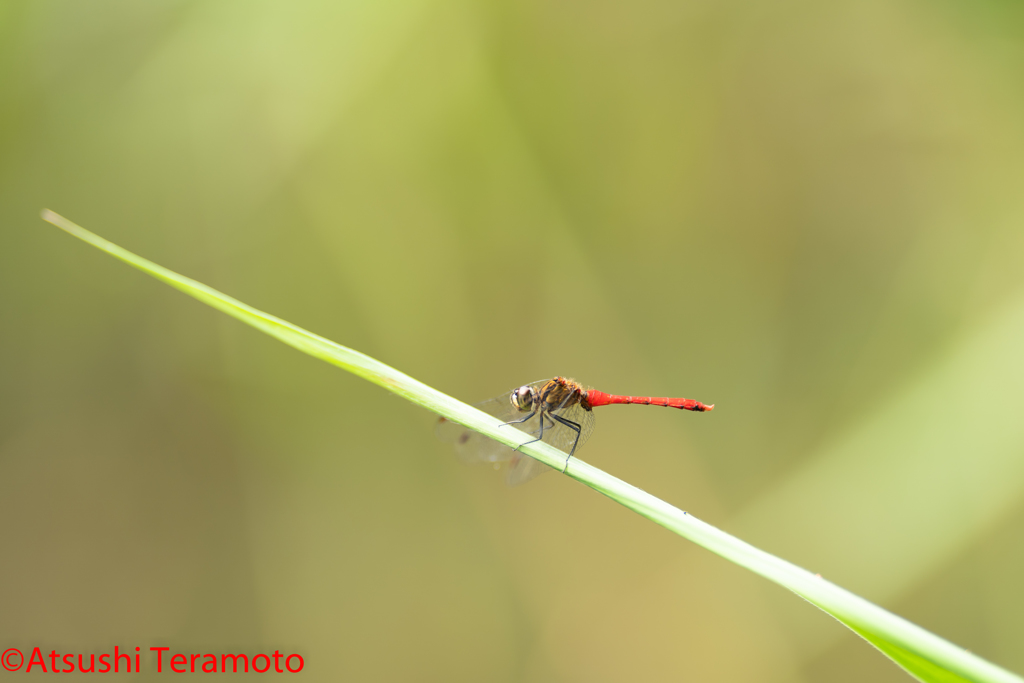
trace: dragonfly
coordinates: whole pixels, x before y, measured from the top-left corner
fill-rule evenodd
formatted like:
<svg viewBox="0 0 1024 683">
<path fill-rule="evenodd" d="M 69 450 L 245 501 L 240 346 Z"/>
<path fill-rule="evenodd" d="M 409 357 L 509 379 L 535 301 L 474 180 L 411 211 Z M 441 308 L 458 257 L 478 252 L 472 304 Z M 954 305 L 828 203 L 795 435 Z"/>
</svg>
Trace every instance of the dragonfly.
<svg viewBox="0 0 1024 683">
<path fill-rule="evenodd" d="M 522 385 L 474 406 L 503 421 L 503 426 L 513 426 L 533 436 L 533 440 L 519 446 L 542 440 L 567 454 L 562 473 L 574 454 L 590 437 L 594 425 L 593 408 L 613 404 L 653 405 L 700 412 L 711 411 L 715 407 L 692 399 L 659 397 L 644 397 L 617 395 L 585 388 L 579 383 L 563 376 Z M 439 437 L 454 444 L 457 453 L 462 461 L 492 463 L 496 468 L 507 461 L 506 483 L 511 486 L 522 484 L 552 469 L 548 466 L 514 449 L 450 420 L 441 417 L 437 429 Z"/>
</svg>

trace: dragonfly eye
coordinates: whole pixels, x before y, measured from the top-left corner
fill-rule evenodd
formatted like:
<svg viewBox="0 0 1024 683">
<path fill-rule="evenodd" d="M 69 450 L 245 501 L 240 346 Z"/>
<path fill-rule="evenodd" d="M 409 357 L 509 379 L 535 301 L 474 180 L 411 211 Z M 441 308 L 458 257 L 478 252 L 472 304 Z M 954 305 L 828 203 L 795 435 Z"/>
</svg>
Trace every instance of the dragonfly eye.
<svg viewBox="0 0 1024 683">
<path fill-rule="evenodd" d="M 511 402 L 518 410 L 523 411 L 531 410 L 534 402 L 534 393 L 532 388 L 528 386 L 523 386 L 512 392 L 511 397 Z"/>
</svg>

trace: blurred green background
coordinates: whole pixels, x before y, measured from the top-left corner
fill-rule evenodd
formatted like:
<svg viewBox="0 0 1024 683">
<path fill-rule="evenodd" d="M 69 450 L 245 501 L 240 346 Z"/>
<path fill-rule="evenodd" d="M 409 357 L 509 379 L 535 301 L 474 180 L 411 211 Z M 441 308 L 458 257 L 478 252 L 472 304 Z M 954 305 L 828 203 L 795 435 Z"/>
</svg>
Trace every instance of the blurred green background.
<svg viewBox="0 0 1024 683">
<path fill-rule="evenodd" d="M 46 206 L 134 252 L 387 363 L 468 402 L 559 373 L 608 392 L 692 397 L 718 405 L 706 415 L 622 407 L 604 409 L 582 458 L 1020 673 L 1024 663 L 1024 9 L 1012 1 L 674 2 L 161 2 L 2 2 L 0 11 L 0 499 L 4 546 L 0 567 L 0 646 L 90 653 L 162 645 L 181 652 L 287 651 L 303 653 L 309 680 L 410 681 L 905 681 L 905 674 L 829 617 L 783 590 L 676 537 L 573 482 L 553 475 L 511 491 L 487 468 L 464 468 L 434 435 L 432 415 L 364 381 L 305 356 L 101 254 L 38 220 Z"/>
</svg>

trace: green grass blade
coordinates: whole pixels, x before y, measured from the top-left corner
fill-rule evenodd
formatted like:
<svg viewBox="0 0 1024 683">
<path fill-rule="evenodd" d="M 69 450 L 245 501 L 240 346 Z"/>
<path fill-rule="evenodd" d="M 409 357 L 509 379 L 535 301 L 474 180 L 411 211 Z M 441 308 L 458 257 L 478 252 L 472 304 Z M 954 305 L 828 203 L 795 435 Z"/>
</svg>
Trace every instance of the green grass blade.
<svg viewBox="0 0 1024 683">
<path fill-rule="evenodd" d="M 941 667 L 926 659 L 889 642 L 881 639 L 868 632 L 855 628 L 849 627 L 917 679 L 930 682 L 939 681 L 946 683 L 963 683 L 970 680 Z"/>
<path fill-rule="evenodd" d="M 797 566 L 758 549 L 617 478 L 575 458 L 570 461 L 565 474 L 647 518 L 721 556 L 793 591 L 851 628 L 917 679 L 930 682 L 973 681 L 980 683 L 1024 683 L 1024 679 L 981 658 Z M 128 252 L 46 209 L 42 214 L 43 219 L 134 267 L 302 351 L 354 373 L 436 413 L 482 433 L 506 445 L 517 447 L 533 438 L 524 433 L 501 425 L 497 419 L 442 393 L 374 359 L 253 308 L 211 288 Z M 525 454 L 561 471 L 566 455 L 547 444 L 538 441 L 520 448 Z"/>
</svg>

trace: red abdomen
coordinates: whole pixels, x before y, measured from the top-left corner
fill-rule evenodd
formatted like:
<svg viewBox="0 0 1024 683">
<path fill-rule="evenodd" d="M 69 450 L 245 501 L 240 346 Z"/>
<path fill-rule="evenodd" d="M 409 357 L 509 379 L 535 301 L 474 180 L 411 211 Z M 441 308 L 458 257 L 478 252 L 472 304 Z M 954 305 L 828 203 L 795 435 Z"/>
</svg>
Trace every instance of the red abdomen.
<svg viewBox="0 0 1024 683">
<path fill-rule="evenodd" d="M 595 390 L 591 390 L 586 393 L 588 403 L 593 407 L 615 404 L 630 404 L 653 405 L 702 412 L 713 410 L 715 404 L 707 405 L 692 399 L 660 397 L 644 397 L 613 395 Z"/>
</svg>

